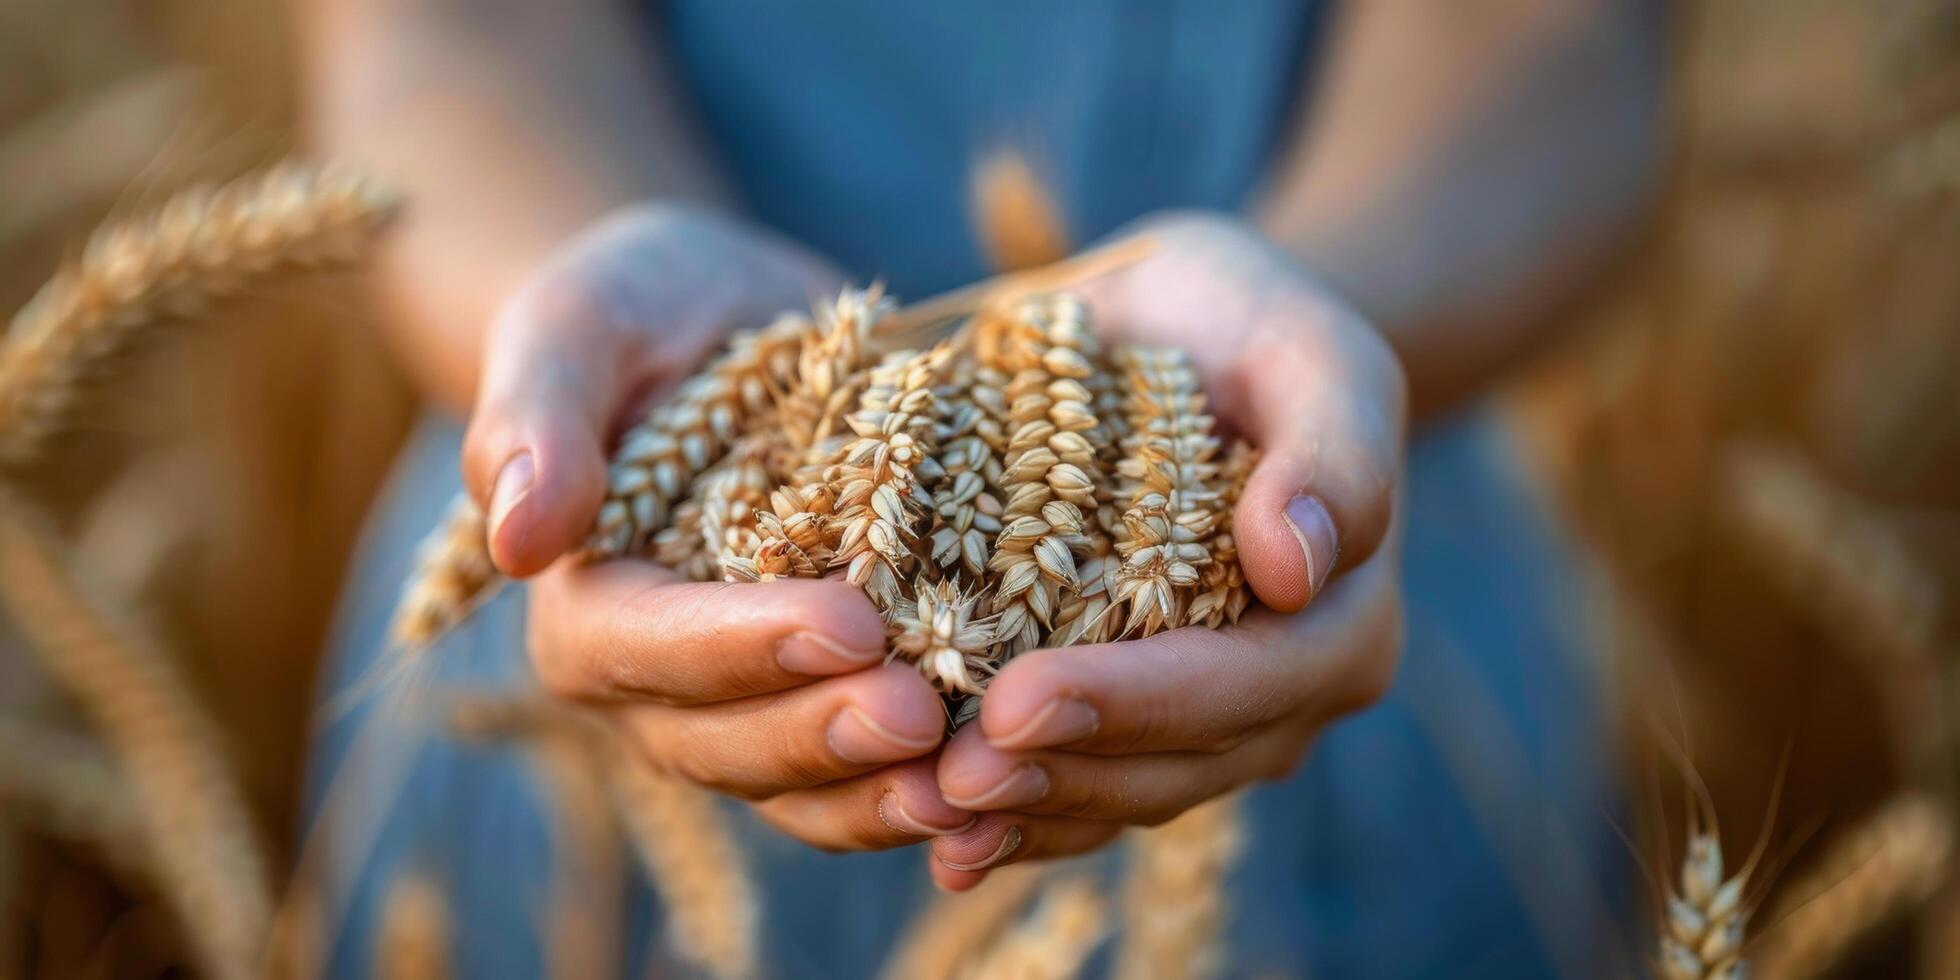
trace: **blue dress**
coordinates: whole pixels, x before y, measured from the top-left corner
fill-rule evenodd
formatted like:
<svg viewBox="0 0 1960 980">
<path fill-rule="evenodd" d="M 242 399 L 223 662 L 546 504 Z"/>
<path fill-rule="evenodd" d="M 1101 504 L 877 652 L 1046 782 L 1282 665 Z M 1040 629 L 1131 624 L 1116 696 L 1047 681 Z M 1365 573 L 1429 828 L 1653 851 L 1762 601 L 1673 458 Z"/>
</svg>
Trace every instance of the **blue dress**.
<svg viewBox="0 0 1960 980">
<path fill-rule="evenodd" d="M 1624 973 L 1623 888 L 1631 868 L 1609 829 L 1616 785 L 1596 669 L 1578 642 L 1579 560 L 1553 526 L 1493 411 L 1477 407 L 1416 439 L 1405 488 L 1408 644 L 1396 682 L 1381 704 L 1330 727 L 1297 777 L 1253 790 L 1246 806 L 1251 845 L 1232 878 L 1231 976 L 1525 977 Z M 832 256 L 862 280 L 881 276 L 903 296 L 920 296 L 985 274 L 962 211 L 968 162 L 1005 142 L 1030 156 L 1057 190 L 1076 238 L 1087 242 L 1142 214 L 1169 207 L 1241 208 L 1289 130 L 1324 15 L 1317 3 L 999 0 L 991 4 L 678 0 L 655 17 L 654 42 L 670 45 L 677 72 L 754 216 Z M 386 884 L 408 869 L 435 875 L 452 893 L 455 960 L 463 976 L 538 976 L 551 848 L 538 785 L 516 754 L 405 733 L 353 743 L 374 710 L 358 708 L 324 723 L 313 760 L 311 813 L 328 794 L 361 816 L 323 838 L 331 891 L 346 913 L 332 936 L 332 975 L 365 975 Z M 778 835 L 730 805 L 765 888 L 765 960 L 775 976 L 870 976 L 930 891 L 919 849 L 855 855 L 824 855 Z M 367 677 L 417 541 L 459 487 L 455 424 L 432 418 L 409 444 L 374 515 L 347 591 L 321 693 L 325 699 Z M 509 588 L 434 654 L 434 692 L 531 686 L 522 648 L 522 589 Z M 679 973 L 674 964 L 643 961 L 660 910 L 644 883 L 632 883 L 622 967 L 634 975 Z"/>
</svg>

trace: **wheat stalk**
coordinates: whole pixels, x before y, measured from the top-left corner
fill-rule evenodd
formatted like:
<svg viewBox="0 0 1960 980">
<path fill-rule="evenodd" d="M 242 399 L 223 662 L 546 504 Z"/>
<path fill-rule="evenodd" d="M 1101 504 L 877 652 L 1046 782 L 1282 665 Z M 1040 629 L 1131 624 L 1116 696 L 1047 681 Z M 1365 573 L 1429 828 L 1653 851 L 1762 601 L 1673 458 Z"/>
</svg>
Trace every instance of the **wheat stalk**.
<svg viewBox="0 0 1960 980">
<path fill-rule="evenodd" d="M 263 847 L 217 729 L 167 652 L 144 630 L 67 566 L 63 546 L 43 519 L 20 501 L 0 495 L 0 594 L 45 671 L 74 696 L 116 755 L 139 806 L 159 885 L 175 914 L 190 933 L 205 972 L 220 978 L 244 977 L 253 973 L 272 910 Z"/>
<path fill-rule="evenodd" d="M 76 262 L 58 274 L 14 317 L 0 352 L 0 464 L 19 467 L 37 459 L 49 438 L 67 425 L 88 379 L 154 324 L 198 313 L 211 302 L 237 294 L 256 281 L 286 268 L 350 262 L 359 258 L 370 235 L 394 212 L 396 199 L 359 175 L 287 163 L 264 174 L 216 188 L 199 187 L 177 193 L 153 217 L 103 228 L 93 236 Z"/>
<path fill-rule="evenodd" d="M 128 881 L 147 887 L 151 880 L 152 861 L 143 823 L 121 773 L 104 749 L 87 739 L 0 715 L 0 805 L 13 823 L 47 836 L 78 842 L 101 855 L 111 869 Z"/>
<path fill-rule="evenodd" d="M 711 793 L 691 783 L 655 774 L 631 759 L 611 766 L 614 804 L 669 913 L 672 942 L 681 956 L 718 978 L 744 978 L 758 975 L 760 903 L 741 851 Z"/>
<path fill-rule="evenodd" d="M 1114 976 L 1127 980 L 1186 980 L 1214 976 L 1222 969 L 1221 929 L 1226 914 L 1225 879 L 1243 848 L 1245 832 L 1240 819 L 1238 795 L 1229 795 L 1200 804 L 1157 828 L 1140 833 L 1133 846 L 1125 888 L 1123 939 Z"/>
<path fill-rule="evenodd" d="M 381 927 L 377 936 L 373 967 L 374 975 L 382 980 L 444 980 L 454 974 L 450 958 L 451 926 L 448 903 L 438 883 L 424 873 L 409 871 L 390 883 L 382 912 Z"/>
<path fill-rule="evenodd" d="M 1044 879 L 1040 866 L 1022 864 L 994 870 L 975 887 L 964 892 L 940 894 L 926 909 L 916 916 L 880 974 L 886 980 L 948 980 L 967 968 L 984 952 L 995 945 L 994 941 L 1018 913 L 1022 912 Z"/>
<path fill-rule="evenodd" d="M 1910 796 L 1889 803 L 1833 844 L 1810 876 L 1787 889 L 1787 909 L 1770 918 L 1776 924 L 1753 959 L 1763 976 L 1794 980 L 1827 974 L 1872 933 L 1923 905 L 1945 881 L 1953 844 L 1952 813 L 1928 799 Z"/>
<path fill-rule="evenodd" d="M 965 980 L 1059 980 L 1077 976 L 1087 959 L 1108 933 L 1107 902 L 1088 877 L 1075 877 L 1055 881 L 1045 889 L 1029 919 L 1010 930 L 957 975 Z"/>
<path fill-rule="evenodd" d="M 526 750 L 532 770 L 547 788 L 554 855 L 550 900 L 549 965 L 551 976 L 568 979 L 615 974 L 621 916 L 618 899 L 623 889 L 620 834 L 607 787 L 608 744 L 603 726 L 586 711 L 541 699 L 462 699 L 450 708 L 449 730 L 466 740 L 513 740 Z"/>
</svg>

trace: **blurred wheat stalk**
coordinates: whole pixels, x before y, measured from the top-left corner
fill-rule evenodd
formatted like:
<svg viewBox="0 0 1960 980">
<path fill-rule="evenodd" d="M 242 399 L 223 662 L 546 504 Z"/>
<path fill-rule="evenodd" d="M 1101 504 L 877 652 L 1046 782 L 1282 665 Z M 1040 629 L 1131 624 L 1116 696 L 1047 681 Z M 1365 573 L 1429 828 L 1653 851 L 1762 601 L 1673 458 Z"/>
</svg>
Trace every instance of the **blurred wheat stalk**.
<svg viewBox="0 0 1960 980">
<path fill-rule="evenodd" d="M 1960 287 L 1960 135 L 1960 4 L 1939 0 L 1789 4 L 1749 0 L 1687 7 L 1679 91 L 1683 142 L 1673 190 L 1649 249 L 1604 298 L 1584 330 L 1514 391 L 1512 420 L 1574 526 L 1600 559 L 1611 593 L 1613 656 L 1632 768 L 1656 754 L 1655 727 L 1695 736 L 1689 766 L 1705 780 L 1710 805 L 1681 790 L 1647 794 L 1644 862 L 1675 898 L 1658 916 L 1654 970 L 1668 977 L 1900 974 L 1952 975 L 1960 964 L 1950 846 L 1960 765 L 1950 726 L 1960 689 L 1952 598 L 1960 589 Z M 1740 906 L 1718 903 L 1721 840 L 1711 813 L 1698 835 L 1667 834 L 1668 813 L 1690 812 L 1719 806 L 1722 827 L 1757 828 L 1790 873 L 1759 866 Z M 1786 744 L 1789 782 L 1779 819 L 1766 804 Z"/>
</svg>

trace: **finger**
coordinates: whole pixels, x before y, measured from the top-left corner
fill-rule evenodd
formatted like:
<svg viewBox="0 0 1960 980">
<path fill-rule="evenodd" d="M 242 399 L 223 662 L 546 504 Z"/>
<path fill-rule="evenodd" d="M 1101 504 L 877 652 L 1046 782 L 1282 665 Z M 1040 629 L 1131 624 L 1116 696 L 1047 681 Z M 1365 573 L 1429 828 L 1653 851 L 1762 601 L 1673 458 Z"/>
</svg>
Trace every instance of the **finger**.
<svg viewBox="0 0 1960 980">
<path fill-rule="evenodd" d="M 941 797 L 935 781 L 933 760 L 929 757 L 890 765 L 867 774 L 801 791 L 785 793 L 756 805 L 757 813 L 776 828 L 812 846 L 831 851 L 877 850 L 908 845 L 933 837 L 962 832 L 976 820 L 973 814 L 947 804 Z"/>
<path fill-rule="evenodd" d="M 835 282 L 837 273 L 780 238 L 676 206 L 642 206 L 623 211 L 572 242 L 501 309 L 493 325 L 463 458 L 466 485 L 485 510 L 493 559 L 507 575 L 532 575 L 583 541 L 602 499 L 605 484 L 603 443 L 624 402 L 633 395 L 692 370 L 726 326 L 760 324 L 781 310 L 796 308 Z"/>
<path fill-rule="evenodd" d="M 1260 327 L 1236 367 L 1244 392 L 1239 421 L 1263 454 L 1235 506 L 1231 531 L 1249 585 L 1265 605 L 1282 612 L 1296 612 L 1320 593 L 1335 574 L 1365 562 L 1379 547 L 1390 522 L 1404 415 L 1401 373 L 1390 352 L 1359 319 L 1345 329 L 1315 328 L 1301 321 L 1354 316 L 1325 302 L 1278 300 L 1266 307 Z"/>
<path fill-rule="evenodd" d="M 1216 630 L 1189 627 L 1132 641 L 1031 651 L 1012 660 L 990 684 L 981 704 L 979 725 L 995 747 L 1012 750 L 1059 747 L 1102 755 L 1173 751 L 1225 752 L 1280 718 L 1323 719 L 1372 702 L 1387 688 L 1400 646 L 1400 607 L 1393 563 L 1385 554 L 1333 586 L 1312 613 L 1285 615 L 1257 608 L 1234 626 Z"/>
<path fill-rule="evenodd" d="M 566 260 L 507 302 L 492 327 L 477 397 L 463 449 L 464 482 L 484 509 L 492 558 L 505 574 L 521 576 L 537 573 L 563 553 L 577 547 L 594 520 L 605 490 L 604 440 L 610 416 L 630 381 L 624 369 L 640 359 L 621 355 L 630 333 L 613 320 L 633 314 L 608 307 L 607 295 L 580 264 Z"/>
<path fill-rule="evenodd" d="M 1228 753 L 1169 752 L 1109 757 L 1053 750 L 1014 752 L 994 748 L 971 724 L 953 736 L 939 756 L 937 775 L 940 791 L 948 805 L 975 812 L 1001 810 L 1148 825 L 1159 824 L 1208 799 L 1255 780 L 1280 777 L 1292 770 L 1307 743 L 1304 727 L 1274 726 Z"/>
<path fill-rule="evenodd" d="M 883 658 L 885 626 L 861 591 L 836 580 L 785 580 L 763 584 L 687 583 L 669 570 L 638 560 L 556 568 L 533 583 L 529 646 L 541 682 L 559 696 L 588 700 L 651 700 L 678 705 L 722 701 L 788 689 L 817 677 L 863 670 Z"/>
<path fill-rule="evenodd" d="M 980 814 L 973 827 L 961 833 L 933 839 L 931 847 L 933 859 L 928 865 L 935 883 L 948 891 L 962 891 L 977 885 L 987 871 L 1023 861 L 1066 857 L 1084 853 L 1106 844 L 1124 829 L 1120 823 L 1006 812 Z"/>
<path fill-rule="evenodd" d="M 621 709 L 621 717 L 643 754 L 657 766 L 718 790 L 750 800 L 759 800 L 870 772 L 878 767 L 926 755 L 940 743 L 946 719 L 941 700 L 916 670 L 904 665 L 888 665 L 822 681 L 777 694 L 688 708 L 639 704 Z"/>
</svg>

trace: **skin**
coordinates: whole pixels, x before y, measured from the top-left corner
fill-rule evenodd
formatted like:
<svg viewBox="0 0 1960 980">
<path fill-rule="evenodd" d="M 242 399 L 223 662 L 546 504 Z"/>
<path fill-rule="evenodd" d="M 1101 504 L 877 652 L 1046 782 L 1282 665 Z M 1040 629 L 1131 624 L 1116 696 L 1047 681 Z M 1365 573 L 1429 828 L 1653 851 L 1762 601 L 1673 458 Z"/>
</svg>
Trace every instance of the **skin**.
<svg viewBox="0 0 1960 980">
<path fill-rule="evenodd" d="M 942 746 L 938 698 L 910 668 L 881 665 L 882 627 L 866 599 L 839 582 L 696 585 L 640 560 L 585 566 L 556 560 L 581 540 L 602 495 L 604 448 L 634 405 L 693 369 L 723 333 L 832 290 L 842 279 L 819 255 L 733 217 L 650 52 L 624 43 L 620 9 L 605 0 L 469 9 L 441 0 L 303 0 L 320 141 L 401 184 L 416 205 L 387 263 L 397 347 L 436 401 L 474 406 L 462 464 L 469 489 L 490 513 L 492 556 L 505 572 L 531 579 L 527 640 L 541 681 L 556 694 L 598 706 L 629 734 L 644 763 L 745 799 L 783 832 L 832 851 L 930 843 L 934 881 L 961 890 L 1003 864 L 1099 848 L 1127 825 L 1159 823 L 1214 795 L 1295 770 L 1323 726 L 1378 699 L 1391 680 L 1401 639 L 1396 500 L 1408 424 L 1478 391 L 1524 351 L 1628 229 L 1656 169 L 1661 27 L 1650 6 L 1536 0 L 1490 5 L 1467 23 L 1415 3 L 1362 4 L 1337 23 L 1310 120 L 1248 214 L 1159 215 L 1131 230 L 1157 242 L 1149 260 L 1081 287 L 1106 333 L 1191 350 L 1218 417 L 1265 450 L 1239 506 L 1235 532 L 1249 584 L 1264 605 L 1229 630 L 1180 630 L 1126 643 L 1029 652 L 994 679 L 979 720 Z"/>
</svg>

